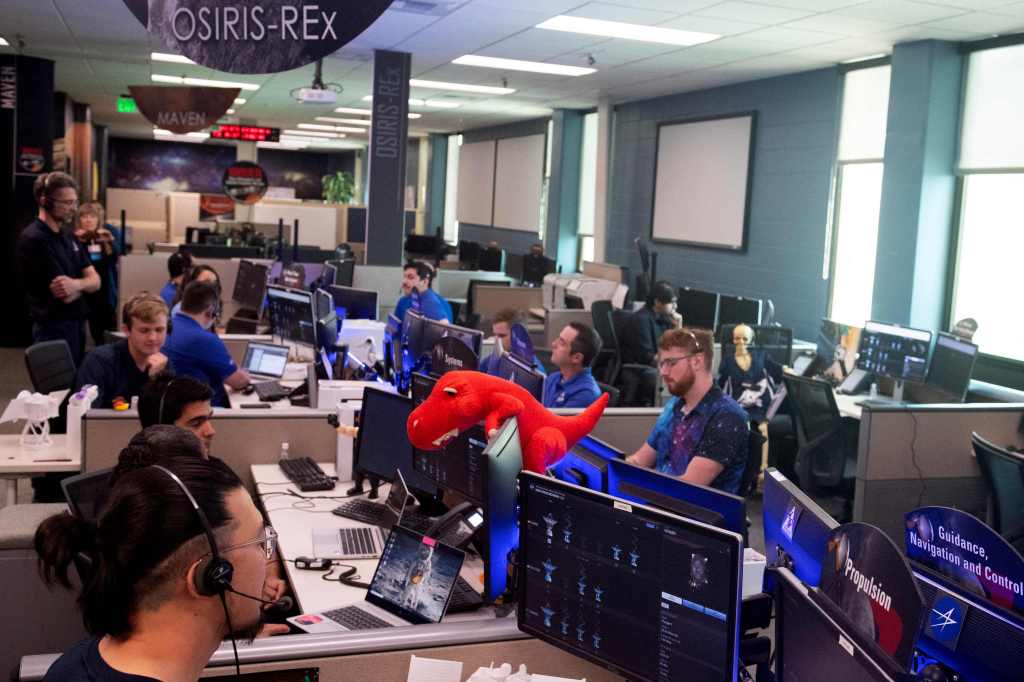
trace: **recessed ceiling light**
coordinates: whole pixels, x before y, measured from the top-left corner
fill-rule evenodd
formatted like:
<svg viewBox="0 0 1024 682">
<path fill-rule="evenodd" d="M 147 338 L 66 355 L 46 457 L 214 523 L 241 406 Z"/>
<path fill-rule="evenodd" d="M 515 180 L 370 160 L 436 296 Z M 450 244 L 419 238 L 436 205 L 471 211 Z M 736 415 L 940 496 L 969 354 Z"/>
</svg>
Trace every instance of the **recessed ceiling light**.
<svg viewBox="0 0 1024 682">
<path fill-rule="evenodd" d="M 425 103 L 423 99 L 415 98 L 409 98 L 408 102 L 410 106 L 425 106 Z M 362 98 L 362 101 L 372 102 L 372 95 L 367 95 Z"/>
<path fill-rule="evenodd" d="M 297 127 L 302 129 L 319 130 L 334 131 L 335 126 L 329 125 L 311 124 L 305 123 L 299 123 Z"/>
<path fill-rule="evenodd" d="M 151 55 L 151 60 L 153 61 L 188 64 L 196 64 L 194 61 L 182 55 L 166 53 L 152 52 Z"/>
<path fill-rule="evenodd" d="M 877 53 L 870 55 L 848 59 L 840 62 L 842 64 L 849 64 L 872 60 L 882 58 L 888 55 L 885 53 Z"/>
<path fill-rule="evenodd" d="M 234 115 L 236 112 L 236 110 L 232 108 L 228 108 L 225 113 L 228 115 Z"/>
<path fill-rule="evenodd" d="M 315 137 L 321 137 L 334 138 L 345 137 L 345 135 L 332 132 L 322 132 L 307 130 L 285 130 L 281 133 L 287 136 L 300 137 L 306 136 Z"/>
<path fill-rule="evenodd" d="M 151 81 L 184 85 L 215 87 L 228 88 L 237 88 L 254 91 L 260 89 L 260 85 L 247 83 L 215 80 L 189 77 L 171 76 L 156 74 L 151 74 Z"/>
<path fill-rule="evenodd" d="M 537 28 L 649 42 L 688 46 L 695 45 L 711 41 L 721 37 L 717 34 L 666 28 L 564 15 L 559 15 L 537 25 Z"/>
<path fill-rule="evenodd" d="M 508 59 L 475 55 L 464 55 L 452 61 L 453 64 L 519 71 L 566 76 L 582 76 L 597 72 L 594 68 L 545 63 L 513 59 Z"/>
<path fill-rule="evenodd" d="M 295 141 L 288 141 L 268 142 L 264 141 L 256 143 L 258 148 L 280 149 L 285 149 L 296 150 L 306 148 L 310 144 L 305 141 L 293 140 Z"/>
<path fill-rule="evenodd" d="M 240 106 L 246 104 L 247 100 L 243 98 L 236 98 L 232 104 Z"/>
<path fill-rule="evenodd" d="M 489 86 L 448 82 L 414 79 L 410 79 L 409 83 L 410 87 L 441 90 L 479 93 L 497 95 L 504 95 L 514 93 L 515 89 L 505 87 Z"/>
<path fill-rule="evenodd" d="M 371 126 L 373 121 L 366 119 L 339 118 L 320 116 L 315 118 L 315 120 L 320 121 L 334 123 L 339 123 L 362 126 Z M 302 127 L 301 123 L 299 127 Z"/>
</svg>

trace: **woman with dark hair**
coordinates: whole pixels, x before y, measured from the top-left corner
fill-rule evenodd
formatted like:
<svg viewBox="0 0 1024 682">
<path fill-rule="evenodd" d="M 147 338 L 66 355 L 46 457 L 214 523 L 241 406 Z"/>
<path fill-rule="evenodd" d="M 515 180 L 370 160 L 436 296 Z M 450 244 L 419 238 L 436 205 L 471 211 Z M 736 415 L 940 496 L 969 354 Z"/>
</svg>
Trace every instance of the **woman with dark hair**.
<svg viewBox="0 0 1024 682">
<path fill-rule="evenodd" d="M 196 680 L 225 636 L 249 640 L 259 631 L 262 610 L 259 602 L 239 595 L 260 595 L 276 538 L 236 474 L 220 460 L 177 454 L 160 458 L 160 464 L 127 471 L 119 477 L 95 525 L 65 513 L 48 518 L 36 531 L 35 544 L 44 581 L 71 587 L 67 571 L 77 556 L 84 555 L 90 566 L 78 600 L 89 637 L 77 644 L 50 667 L 44 681 L 104 680 L 109 681 Z M 220 558 L 232 564 L 233 574 L 219 583 L 207 570 L 213 557 L 202 518 L 189 500 L 190 494 L 206 519 Z"/>
<path fill-rule="evenodd" d="M 195 281 L 214 283 L 218 291 L 218 300 L 222 294 L 221 287 L 221 281 L 218 274 L 215 269 L 208 265 L 201 264 L 190 267 L 185 273 L 174 297 L 171 312 L 171 319 L 177 313 L 181 311 L 181 304 L 185 289 L 191 283 Z M 222 309 L 223 305 L 218 305 L 218 311 Z"/>
</svg>

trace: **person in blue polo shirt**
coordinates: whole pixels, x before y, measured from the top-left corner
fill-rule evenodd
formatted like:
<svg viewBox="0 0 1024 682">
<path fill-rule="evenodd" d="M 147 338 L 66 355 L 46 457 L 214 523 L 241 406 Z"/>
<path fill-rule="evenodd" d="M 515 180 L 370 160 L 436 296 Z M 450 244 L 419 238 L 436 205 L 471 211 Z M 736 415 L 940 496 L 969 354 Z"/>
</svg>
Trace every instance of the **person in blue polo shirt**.
<svg viewBox="0 0 1024 682">
<path fill-rule="evenodd" d="M 403 295 L 398 301 L 394 314 L 400 320 L 404 321 L 405 313 L 411 309 L 415 309 L 415 300 L 414 291 L 418 298 L 419 312 L 428 319 L 454 322 L 451 305 L 431 288 L 434 275 L 434 270 L 430 265 L 421 261 L 409 261 L 404 265 L 402 287 Z"/>
<path fill-rule="evenodd" d="M 748 415 L 739 404 L 715 385 L 710 371 L 713 355 L 713 337 L 710 330 L 682 328 L 665 331 L 659 342 L 658 368 L 665 386 L 674 397 L 666 404 L 646 442 L 625 461 L 632 464 L 655 469 L 662 473 L 678 477 L 687 482 L 713 487 L 734 494 L 738 492 L 742 481 L 748 453 L 749 429 Z"/>
<path fill-rule="evenodd" d="M 172 330 L 163 349 L 178 374 L 191 376 L 209 385 L 214 392 L 213 405 L 217 407 L 228 407 L 229 403 L 224 384 L 238 391 L 250 384 L 249 373 L 237 367 L 220 338 L 208 332 L 216 320 L 219 303 L 219 288 L 211 282 L 194 281 L 186 286 L 181 302 L 181 310 L 172 317 Z"/>
<path fill-rule="evenodd" d="M 502 354 L 510 352 L 512 339 L 512 326 L 523 321 L 520 312 L 512 308 L 505 308 L 496 313 L 491 324 L 492 333 L 495 339 L 495 343 L 501 347 L 501 352 L 497 350 L 479 361 L 478 370 L 493 376 L 498 376 L 498 370 Z M 542 374 L 546 374 L 545 368 L 535 353 L 532 359 L 533 368 Z"/>
<path fill-rule="evenodd" d="M 601 392 L 591 373 L 590 365 L 599 352 L 602 344 L 600 337 L 592 328 L 582 323 L 573 321 L 569 323 L 552 342 L 551 362 L 559 369 L 546 376 L 543 391 L 543 406 L 550 408 L 585 408 L 600 396 Z"/>
</svg>

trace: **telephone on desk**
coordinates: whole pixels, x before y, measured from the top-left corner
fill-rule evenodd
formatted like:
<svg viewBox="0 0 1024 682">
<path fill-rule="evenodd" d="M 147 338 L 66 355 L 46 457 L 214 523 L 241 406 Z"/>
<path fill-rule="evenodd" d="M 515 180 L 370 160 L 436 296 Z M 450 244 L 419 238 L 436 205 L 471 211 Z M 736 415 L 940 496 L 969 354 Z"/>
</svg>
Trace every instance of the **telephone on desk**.
<svg viewBox="0 0 1024 682">
<path fill-rule="evenodd" d="M 471 502 L 464 501 L 433 521 L 424 534 L 438 540 L 443 543 L 456 548 L 463 549 L 473 538 L 484 521 L 483 511 Z"/>
</svg>

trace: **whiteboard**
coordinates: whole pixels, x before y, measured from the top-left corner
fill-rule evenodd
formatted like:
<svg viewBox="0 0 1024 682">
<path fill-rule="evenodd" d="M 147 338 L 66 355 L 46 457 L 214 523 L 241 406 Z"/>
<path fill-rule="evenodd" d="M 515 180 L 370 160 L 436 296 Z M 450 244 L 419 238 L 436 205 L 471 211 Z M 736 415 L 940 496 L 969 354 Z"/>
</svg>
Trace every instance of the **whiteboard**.
<svg viewBox="0 0 1024 682">
<path fill-rule="evenodd" d="M 542 191 L 546 141 L 544 133 L 526 136 L 499 139 L 497 145 L 497 156 L 494 193 L 494 223 L 495 227 L 538 233 L 541 213 L 540 207 Z"/>
<path fill-rule="evenodd" d="M 749 184 L 755 112 L 725 117 L 661 124 L 658 129 L 654 201 L 651 236 L 655 240 L 734 250 L 744 250 L 749 197 Z"/>
<path fill-rule="evenodd" d="M 458 185 L 457 194 L 457 220 L 461 223 L 468 223 L 487 226 L 492 225 L 495 164 L 495 140 L 463 144 L 459 151 Z"/>
</svg>

